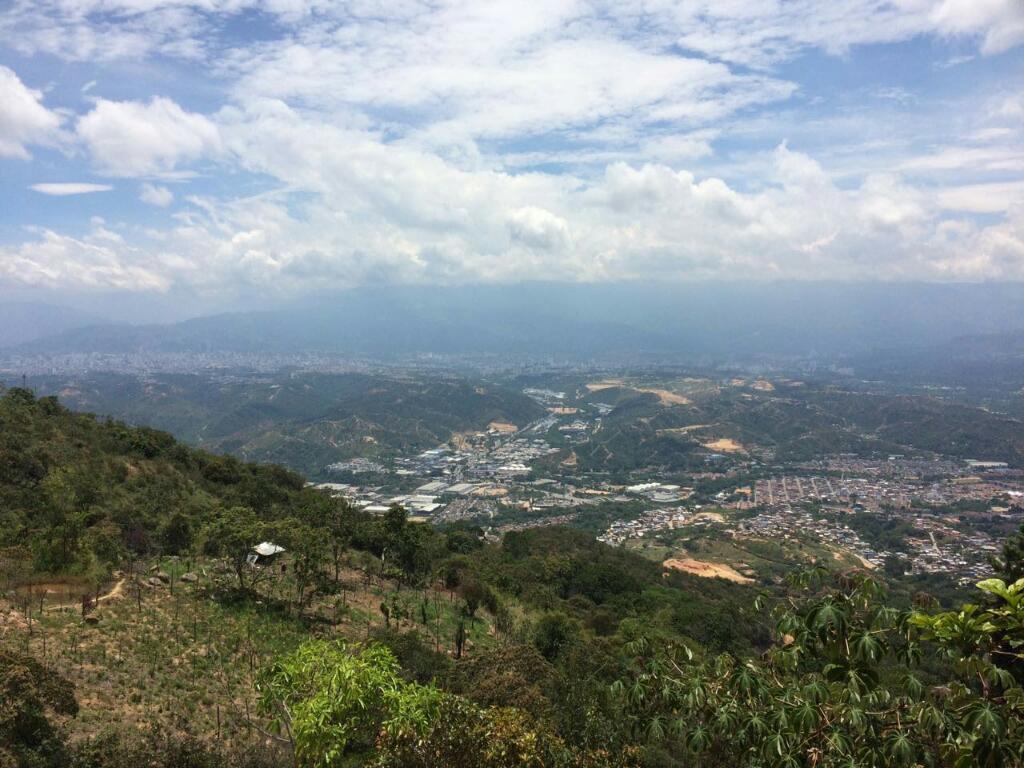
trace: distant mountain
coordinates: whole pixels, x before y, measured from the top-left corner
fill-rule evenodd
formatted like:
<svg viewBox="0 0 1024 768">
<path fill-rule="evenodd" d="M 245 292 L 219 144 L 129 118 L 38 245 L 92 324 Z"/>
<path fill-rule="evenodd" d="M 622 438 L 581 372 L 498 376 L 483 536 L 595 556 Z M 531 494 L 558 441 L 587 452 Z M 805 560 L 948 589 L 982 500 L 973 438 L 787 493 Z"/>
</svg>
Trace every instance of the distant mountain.
<svg viewBox="0 0 1024 768">
<path fill-rule="evenodd" d="M 966 334 L 989 334 L 1024 326 L 1024 284 L 855 284 L 821 283 L 557 284 L 539 283 L 510 286 L 394 287 L 357 290 L 285 309 L 209 316 L 169 325 L 131 326 L 112 325 L 78 328 L 22 345 L 18 351 L 27 354 L 208 352 L 213 351 L 286 353 L 316 351 L 379 357 L 417 353 L 460 354 L 546 354 L 588 359 L 650 354 L 716 361 L 787 356 L 829 359 L 900 347 L 939 345 Z"/>
<path fill-rule="evenodd" d="M 519 391 L 488 383 L 441 377 L 412 378 L 355 374 L 281 374 L 272 376 L 232 377 L 230 381 L 206 375 L 155 374 L 140 378 L 127 375 L 102 373 L 77 376 L 33 377 L 29 383 L 41 394 L 58 395 L 63 403 L 79 411 L 90 410 L 138 424 L 145 424 L 170 431 L 178 438 L 210 450 L 229 453 L 246 460 L 280 463 L 312 476 L 322 475 L 325 465 L 357 456 L 379 458 L 431 448 L 448 441 L 455 432 L 484 430 L 492 421 L 509 422 L 521 427 L 546 415 L 545 410 Z"/>
<path fill-rule="evenodd" d="M 849 366 L 856 375 L 863 378 L 918 383 L 926 382 L 938 384 L 993 390 L 1017 390 L 1024 386 L 1024 330 L 965 335 L 937 344 L 906 346 L 877 350 L 853 356 L 848 361 Z"/>
<path fill-rule="evenodd" d="M 40 303 L 18 302 L 0 302 L 0 347 L 7 347 L 25 344 L 43 338 L 85 326 L 94 325 L 102 321 L 98 316 L 66 307 Z"/>
</svg>

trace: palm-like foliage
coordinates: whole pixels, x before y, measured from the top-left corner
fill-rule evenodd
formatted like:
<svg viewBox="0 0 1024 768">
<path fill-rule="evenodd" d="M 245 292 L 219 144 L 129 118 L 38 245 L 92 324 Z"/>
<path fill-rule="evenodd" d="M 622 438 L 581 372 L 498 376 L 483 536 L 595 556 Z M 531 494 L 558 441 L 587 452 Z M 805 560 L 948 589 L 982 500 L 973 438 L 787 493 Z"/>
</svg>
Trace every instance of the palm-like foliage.
<svg viewBox="0 0 1024 768">
<path fill-rule="evenodd" d="M 857 575 L 824 590 L 810 580 L 804 585 L 815 590 L 811 598 L 783 603 L 774 613 L 779 643 L 760 659 L 739 661 L 730 656 L 698 657 L 685 646 L 654 647 L 642 638 L 627 648 L 634 657 L 631 677 L 614 685 L 623 717 L 637 739 L 655 740 L 701 766 L 953 766 L 957 767 L 1024 765 L 1024 690 L 1005 668 L 1005 661 L 1019 661 L 1024 643 L 1024 579 L 1010 586 L 993 579 L 978 585 L 993 598 L 987 606 L 967 605 L 955 612 L 933 614 L 894 610 L 881 604 L 881 587 L 867 576 Z M 918 666 L 924 645 L 932 646 L 949 668 L 945 685 L 926 684 Z"/>
</svg>

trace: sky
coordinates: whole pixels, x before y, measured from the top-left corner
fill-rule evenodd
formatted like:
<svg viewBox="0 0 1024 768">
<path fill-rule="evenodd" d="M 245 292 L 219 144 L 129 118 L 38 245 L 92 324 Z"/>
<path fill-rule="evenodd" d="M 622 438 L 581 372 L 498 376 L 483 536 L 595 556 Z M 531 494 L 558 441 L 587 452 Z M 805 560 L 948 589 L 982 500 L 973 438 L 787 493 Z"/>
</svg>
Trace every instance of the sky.
<svg viewBox="0 0 1024 768">
<path fill-rule="evenodd" d="M 735 280 L 1024 281 L 1024 0 L 473 0 L 0 0 L 0 296 L 96 296 L 130 305 L 246 306 L 383 284 Z"/>
</svg>

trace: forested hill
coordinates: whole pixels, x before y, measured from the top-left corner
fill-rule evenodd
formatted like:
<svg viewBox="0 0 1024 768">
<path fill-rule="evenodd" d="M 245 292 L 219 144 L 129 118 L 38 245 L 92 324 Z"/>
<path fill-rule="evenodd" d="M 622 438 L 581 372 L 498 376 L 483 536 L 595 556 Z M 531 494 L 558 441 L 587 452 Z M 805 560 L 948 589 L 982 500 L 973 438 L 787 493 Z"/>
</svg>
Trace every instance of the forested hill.
<svg viewBox="0 0 1024 768">
<path fill-rule="evenodd" d="M 183 533 L 221 510 L 241 505 L 269 518 L 284 513 L 302 491 L 304 481 L 300 476 L 275 465 L 245 464 L 231 457 L 215 455 L 180 444 L 168 433 L 68 411 L 53 397 L 37 398 L 28 390 L 12 388 L 0 396 L 0 547 L 30 542 L 38 569 L 99 571 L 116 563 L 131 550 L 138 555 L 161 551 L 176 551 L 184 544 Z"/>
<path fill-rule="evenodd" d="M 0 595 L 0 766 L 16 768 L 182 768 L 301 766 L 305 768 L 668 768 L 674 766 L 769 768 L 911 766 L 1024 766 L 1024 578 L 1024 534 L 1009 542 L 1001 580 L 981 582 L 978 604 L 940 613 L 928 595 L 917 595 L 914 607 L 893 605 L 869 573 L 812 571 L 760 593 L 750 586 L 668 572 L 631 552 L 604 546 L 581 532 L 555 528 L 508 534 L 499 544 L 464 526 L 441 530 L 409 521 L 400 507 L 373 518 L 310 488 L 296 474 L 185 448 L 163 433 L 69 412 L 53 400 L 16 388 L 0 396 L 0 565 L 6 588 Z M 129 571 L 86 612 L 88 600 L 40 613 L 43 597 L 17 590 L 35 578 L 103 580 L 115 568 Z M 248 566 L 245 558 L 265 535 L 287 548 L 272 568 Z"/>
</svg>

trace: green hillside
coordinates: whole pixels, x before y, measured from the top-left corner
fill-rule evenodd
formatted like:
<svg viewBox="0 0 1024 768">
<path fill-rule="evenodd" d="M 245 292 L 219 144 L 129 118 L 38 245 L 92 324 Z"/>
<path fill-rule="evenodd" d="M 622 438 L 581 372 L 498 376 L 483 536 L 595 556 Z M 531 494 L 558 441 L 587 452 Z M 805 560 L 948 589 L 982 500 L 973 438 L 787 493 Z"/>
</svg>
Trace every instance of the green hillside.
<svg viewBox="0 0 1024 768">
<path fill-rule="evenodd" d="M 251 465 L 184 447 L 164 433 L 68 412 L 55 401 L 15 388 L 0 396 L 0 547 L 0 766 L 100 768 L 204 766 L 445 766 L 490 768 L 720 766 L 1016 766 L 1024 764 L 1024 693 L 1019 678 L 1024 634 L 1024 583 L 983 582 L 978 604 L 942 614 L 926 594 L 890 603 L 882 585 L 860 571 L 802 573 L 770 590 L 671 572 L 629 550 L 608 548 L 579 531 L 555 528 L 512 533 L 493 543 L 468 526 L 437 529 L 410 522 L 400 507 L 374 518 L 307 487 L 297 475 L 272 466 Z M 253 544 L 268 538 L 286 548 L 270 563 L 247 565 Z M 1024 546 L 1015 539 L 1005 571 L 1017 575 Z"/>
<path fill-rule="evenodd" d="M 216 452 L 228 452 L 244 460 L 279 463 L 311 476 L 320 475 L 327 464 L 358 456 L 387 457 L 434 447 L 449 440 L 453 432 L 485 429 L 491 421 L 506 421 L 522 426 L 544 415 L 543 409 L 521 393 L 488 383 L 461 379 L 357 374 L 194 375 L 160 374 L 144 377 L 102 373 L 67 377 L 38 377 L 31 383 L 42 392 L 57 395 L 63 403 L 77 410 L 111 414 L 130 423 L 151 425 L 170 432 L 182 440 Z"/>
</svg>

